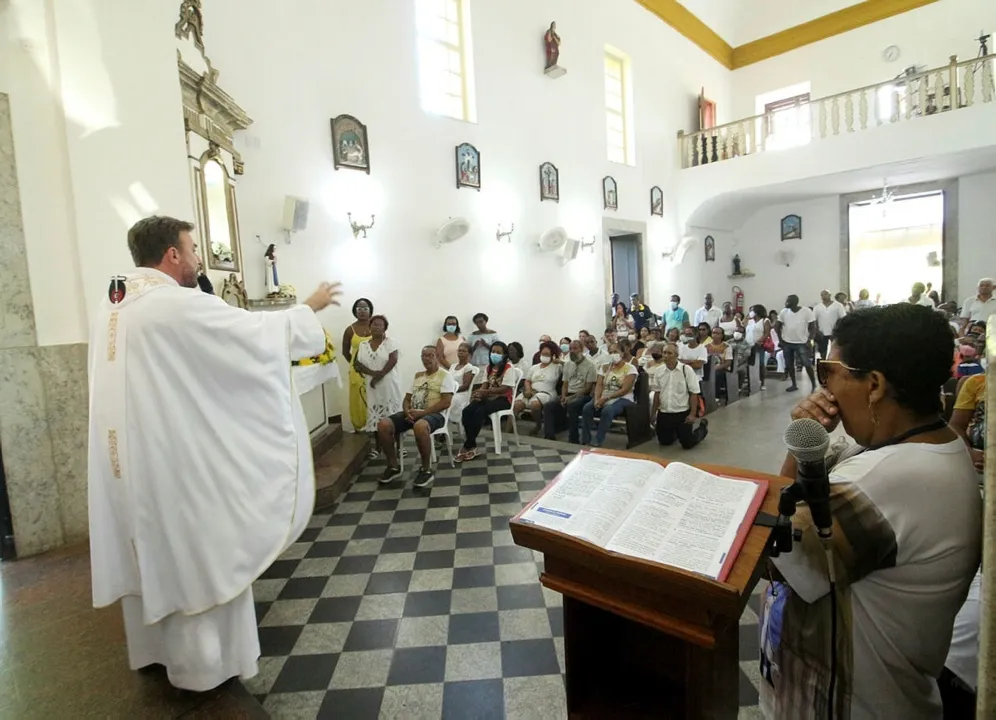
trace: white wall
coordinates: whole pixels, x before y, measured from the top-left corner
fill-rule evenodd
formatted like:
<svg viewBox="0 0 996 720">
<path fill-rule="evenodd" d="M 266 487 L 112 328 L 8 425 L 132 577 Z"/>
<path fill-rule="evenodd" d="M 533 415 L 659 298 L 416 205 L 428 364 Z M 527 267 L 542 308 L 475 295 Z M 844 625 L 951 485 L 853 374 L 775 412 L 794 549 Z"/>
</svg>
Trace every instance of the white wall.
<svg viewBox="0 0 996 720">
<path fill-rule="evenodd" d="M 47 0 L 12 0 L 6 7 L 7 32 L 2 37 L 0 90 L 10 93 L 16 155 L 29 268 L 39 345 L 85 342 L 88 338 L 88 317 L 105 294 L 109 277 L 133 268 L 126 244 L 126 229 L 141 216 L 155 212 L 183 217 L 192 216 L 173 28 L 178 6 L 173 0 L 78 2 Z"/>
<path fill-rule="evenodd" d="M 486 311 L 502 336 L 532 346 L 539 334 L 563 335 L 604 324 L 605 291 L 601 247 L 565 268 L 532 247 L 542 230 L 562 224 L 574 238 L 602 233 L 601 177 L 611 173 L 619 183 L 620 210 L 614 216 L 648 223 L 646 260 L 652 306 L 664 304 L 661 253 L 677 236 L 673 209 L 678 184 L 676 131 L 696 122 L 696 98 L 702 85 L 713 88 L 719 104 L 727 94 L 728 71 L 634 2 L 606 4 L 597 0 L 506 1 L 474 0 L 471 5 L 479 123 L 475 125 L 427 115 L 419 108 L 413 0 L 370 0 L 358 5 L 339 0 L 299 0 L 276 11 L 264 0 L 219 0 L 205 5 L 206 50 L 221 73 L 220 83 L 255 120 L 242 147 L 247 171 L 237 186 L 249 296 L 261 295 L 263 246 L 253 236 L 277 243 L 281 281 L 295 285 L 302 296 L 323 278 L 344 280 L 347 307 L 322 317 L 337 338 L 351 318 L 347 306 L 363 295 L 391 319 L 390 331 L 406 350 L 401 369 L 406 377 L 417 368 L 419 346 L 436 338 L 444 315 L 455 312 L 468 330 L 473 312 Z M 604 113 L 603 48 L 608 43 L 632 56 L 635 96 L 636 168 L 607 163 Z M 329 117 L 350 112 L 369 126 L 373 174 L 332 169 Z M 475 143 L 482 153 L 482 192 L 454 188 L 454 145 L 464 141 Z M 284 246 L 278 231 L 283 202 L 287 193 L 312 200 L 308 229 Z M 554 17 L 563 40 L 561 63 L 569 73 L 555 82 L 542 75 L 542 33 Z M 438 251 L 431 242 L 434 229 L 452 215 L 471 219 L 471 235 Z M 539 203 L 538 165 L 549 159 L 561 169 L 561 203 Z M 367 239 L 354 240 L 345 221 L 348 210 L 361 222 L 376 212 L 376 225 Z M 666 218 L 649 218 L 649 189 L 656 184 L 665 189 Z M 497 223 L 516 223 L 512 247 L 498 245 L 494 238 Z"/>
<path fill-rule="evenodd" d="M 65 124 L 61 110 L 57 53 L 54 40 L 52 2 L 13 0 L 0 15 L 6 27 L 0 27 L 0 91 L 9 93 L 22 215 L 35 316 L 38 345 L 54 345 L 86 341 L 87 327 L 79 265 L 66 146 Z"/>
<path fill-rule="evenodd" d="M 953 53 L 964 60 L 975 56 L 979 44 L 973 40 L 981 27 L 990 32 L 996 25 L 996 4 L 989 0 L 940 0 L 940 1 L 737 70 L 733 74 L 733 118 L 753 116 L 755 95 L 806 81 L 812 82 L 812 97 L 817 98 L 889 80 L 911 65 L 925 65 L 932 68 L 946 64 Z M 891 44 L 899 45 L 902 55 L 896 62 L 888 63 L 882 59 L 882 51 Z"/>
<path fill-rule="evenodd" d="M 983 277 L 996 277 L 996 206 L 992 192 L 996 186 L 996 173 L 986 173 L 959 178 L 959 268 L 958 275 L 959 303 L 974 293 L 979 279 Z"/>
</svg>

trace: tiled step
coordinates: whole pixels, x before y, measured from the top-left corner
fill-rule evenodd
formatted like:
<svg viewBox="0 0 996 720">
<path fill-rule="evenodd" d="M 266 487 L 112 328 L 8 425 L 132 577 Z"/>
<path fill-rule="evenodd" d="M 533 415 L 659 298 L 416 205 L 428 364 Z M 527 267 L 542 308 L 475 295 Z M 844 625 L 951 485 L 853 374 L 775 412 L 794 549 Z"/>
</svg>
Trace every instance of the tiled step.
<svg viewBox="0 0 996 720">
<path fill-rule="evenodd" d="M 349 486 L 367 458 L 371 447 L 370 439 L 364 434 L 344 434 L 340 426 L 338 430 L 338 441 L 322 453 L 315 452 L 316 500 L 315 504 L 316 510 L 332 505 Z M 328 443 L 322 443 L 322 447 L 328 447 Z"/>
</svg>

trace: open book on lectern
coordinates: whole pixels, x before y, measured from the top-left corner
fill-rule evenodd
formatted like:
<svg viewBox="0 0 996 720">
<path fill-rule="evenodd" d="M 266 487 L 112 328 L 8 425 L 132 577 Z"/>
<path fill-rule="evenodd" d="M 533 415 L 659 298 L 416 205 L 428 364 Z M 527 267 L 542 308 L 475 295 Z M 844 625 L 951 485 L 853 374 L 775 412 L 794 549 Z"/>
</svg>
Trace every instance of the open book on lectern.
<svg viewBox="0 0 996 720">
<path fill-rule="evenodd" d="M 681 463 L 673 462 L 664 467 L 655 462 L 593 453 L 580 453 L 554 481 L 516 517 L 519 521 L 565 533 L 610 551 L 698 573 L 720 581 L 725 580 L 756 516 L 767 490 L 766 481 L 721 477 Z"/>
</svg>

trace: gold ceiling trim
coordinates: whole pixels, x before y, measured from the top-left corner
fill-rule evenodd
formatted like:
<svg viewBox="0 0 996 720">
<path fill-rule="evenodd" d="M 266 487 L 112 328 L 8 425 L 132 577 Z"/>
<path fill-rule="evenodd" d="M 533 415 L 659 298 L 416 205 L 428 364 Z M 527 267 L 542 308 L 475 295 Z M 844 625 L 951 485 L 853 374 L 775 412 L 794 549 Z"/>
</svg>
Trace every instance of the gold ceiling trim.
<svg viewBox="0 0 996 720">
<path fill-rule="evenodd" d="M 696 45 L 726 68 L 733 70 L 759 62 L 823 40 L 933 3 L 939 0 L 868 0 L 739 46 L 734 48 L 721 37 L 676 0 L 636 0 L 642 5 Z"/>
</svg>

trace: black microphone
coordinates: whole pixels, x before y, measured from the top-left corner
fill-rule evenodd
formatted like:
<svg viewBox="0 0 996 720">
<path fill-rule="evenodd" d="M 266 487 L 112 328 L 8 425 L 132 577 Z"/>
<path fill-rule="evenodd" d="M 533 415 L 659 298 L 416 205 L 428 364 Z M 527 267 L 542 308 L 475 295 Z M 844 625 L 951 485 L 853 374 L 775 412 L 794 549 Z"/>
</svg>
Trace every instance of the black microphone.
<svg viewBox="0 0 996 720">
<path fill-rule="evenodd" d="M 784 432 L 784 441 L 790 454 L 794 457 L 797 463 L 797 475 L 796 482 L 801 486 L 803 497 L 809 508 L 819 536 L 823 541 L 832 537 L 832 518 L 829 501 L 830 488 L 829 477 L 826 462 L 826 453 L 830 443 L 830 437 L 826 430 L 818 421 L 807 418 L 794 420 Z"/>
</svg>

